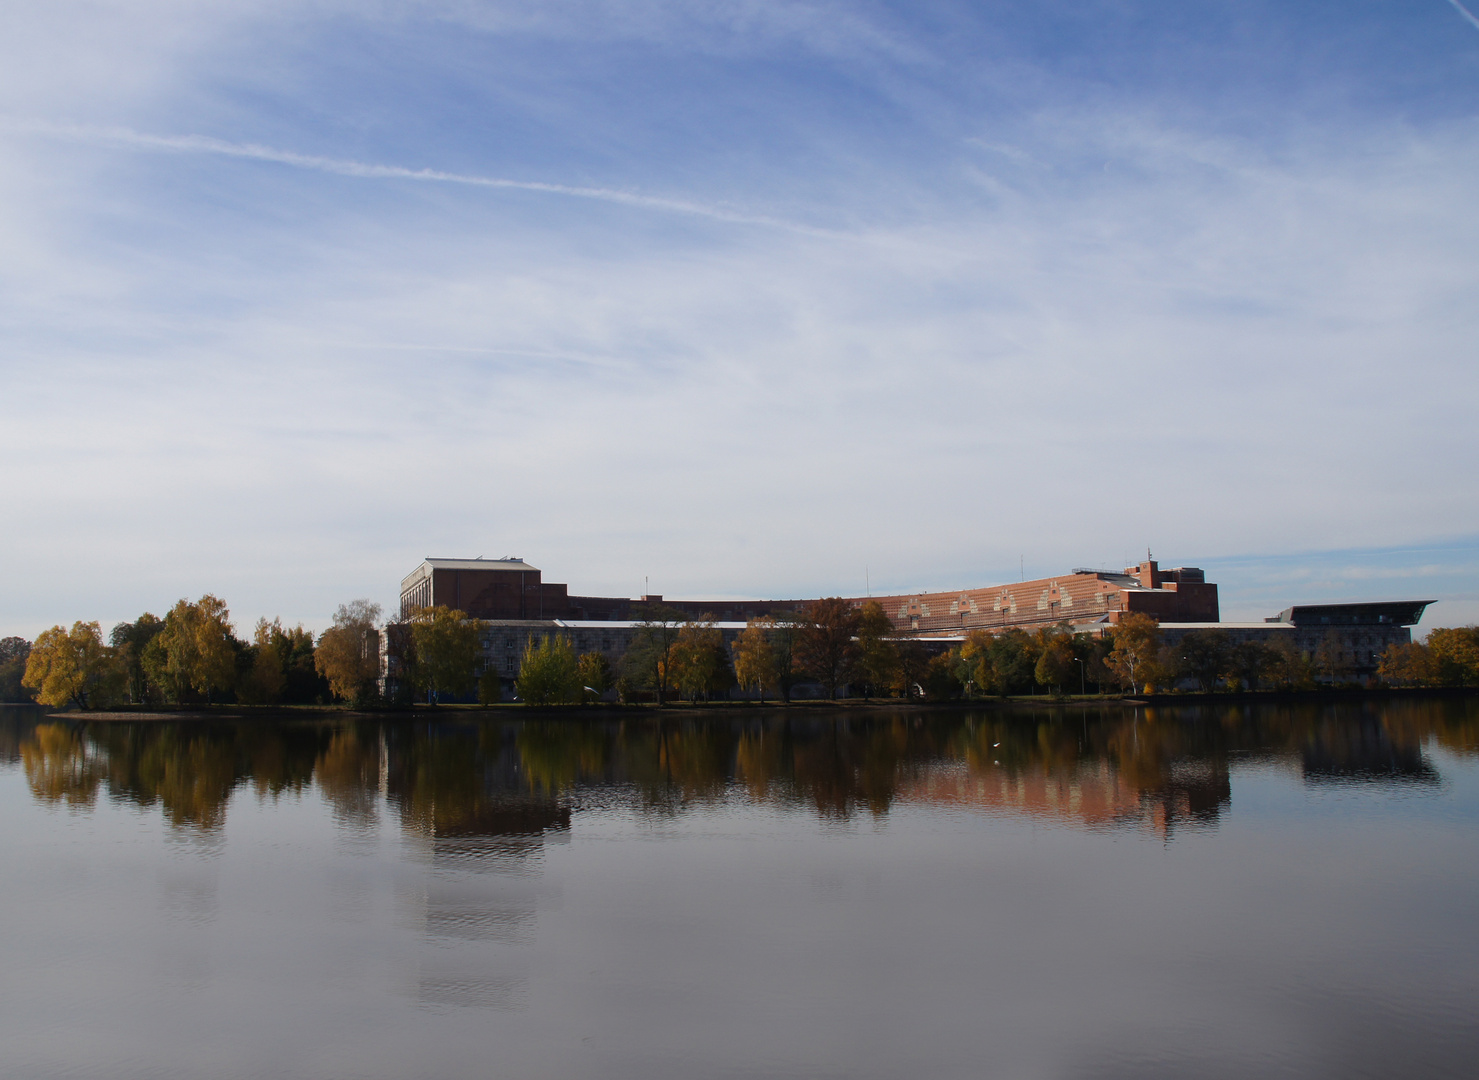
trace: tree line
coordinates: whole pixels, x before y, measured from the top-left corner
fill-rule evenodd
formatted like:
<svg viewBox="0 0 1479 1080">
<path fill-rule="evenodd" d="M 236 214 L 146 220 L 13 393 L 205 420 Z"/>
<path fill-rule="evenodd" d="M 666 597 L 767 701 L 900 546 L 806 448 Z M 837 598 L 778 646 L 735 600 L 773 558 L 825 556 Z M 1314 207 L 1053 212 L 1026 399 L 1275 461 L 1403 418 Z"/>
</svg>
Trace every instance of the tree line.
<svg viewBox="0 0 1479 1080">
<path fill-rule="evenodd" d="M 1039 629 L 975 630 L 949 648 L 897 634 L 882 605 L 829 598 L 812 602 L 795 614 L 752 618 L 730 647 L 711 615 L 695 619 L 669 608 L 651 610 L 615 666 L 599 651 L 577 655 L 568 638 L 558 633 L 529 636 L 514 687 L 519 699 L 534 706 L 598 700 L 614 689 L 620 701 L 725 698 L 736 687 L 763 700 L 789 701 L 798 682 L 814 681 L 834 700 L 844 689 L 860 697 L 947 699 L 1115 689 L 1138 693 L 1192 683 L 1202 690 L 1303 689 L 1351 681 L 1355 674 L 1339 633 L 1331 631 L 1313 652 L 1301 652 L 1291 640 L 1239 641 L 1218 629 L 1194 630 L 1167 644 L 1155 619 L 1131 613 L 1101 634 L 1074 633 L 1066 623 Z M 105 640 L 98 622 L 51 627 L 32 643 L 16 637 L 0 639 L 0 699 L 96 709 L 119 705 L 226 703 L 258 705 L 346 702 L 356 705 L 476 698 L 487 705 L 503 700 L 504 680 L 493 668 L 478 670 L 485 624 L 451 607 L 424 608 L 380 630 L 380 607 L 363 599 L 339 607 L 332 627 L 320 634 L 260 618 L 249 642 L 235 636 L 226 604 L 209 593 L 194 602 L 182 599 L 161 618 L 149 613 L 115 626 Z M 1422 642 L 1391 646 L 1379 657 L 1378 676 L 1397 686 L 1479 686 L 1479 628 L 1437 628 Z M 383 691 L 380 683 L 382 642 L 392 677 Z"/>
<path fill-rule="evenodd" d="M 75 622 L 70 629 L 55 625 L 30 642 L 14 637 L 0 641 L 0 689 L 6 701 L 32 701 L 53 707 L 108 708 L 122 705 L 239 704 L 322 704 L 334 699 L 360 704 L 376 696 L 380 653 L 379 606 L 361 599 L 339 607 L 333 626 L 317 637 L 301 626 L 286 629 L 279 619 L 258 621 L 249 642 L 236 636 L 226 603 L 209 593 L 194 602 L 182 598 L 162 618 L 147 612 L 134 621 L 117 623 L 105 639 L 99 622 Z"/>
</svg>

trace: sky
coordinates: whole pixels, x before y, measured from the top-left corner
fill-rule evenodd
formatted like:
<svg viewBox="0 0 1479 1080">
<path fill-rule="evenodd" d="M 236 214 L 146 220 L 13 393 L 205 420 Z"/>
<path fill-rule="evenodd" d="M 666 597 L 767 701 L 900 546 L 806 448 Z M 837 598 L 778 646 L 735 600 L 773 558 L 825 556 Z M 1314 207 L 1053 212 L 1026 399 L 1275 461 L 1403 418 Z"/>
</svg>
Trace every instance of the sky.
<svg viewBox="0 0 1479 1080">
<path fill-rule="evenodd" d="M 1436 599 L 1423 627 L 1479 621 L 1479 258 L 1479 20 L 1455 0 L 886 2 L 814 0 L 59 0 L 3 3 L 0 94 L 0 633 L 31 637 L 52 623 L 115 622 L 211 591 L 227 600 L 240 632 L 263 616 L 324 628 L 338 605 L 361 596 L 393 608 L 400 580 L 425 557 L 520 556 L 580 594 L 768 597 L 966 588 L 1155 556 L 1164 565 L 1201 565 L 1221 587 L 1223 619 L 1262 618 L 1298 601 Z"/>
</svg>

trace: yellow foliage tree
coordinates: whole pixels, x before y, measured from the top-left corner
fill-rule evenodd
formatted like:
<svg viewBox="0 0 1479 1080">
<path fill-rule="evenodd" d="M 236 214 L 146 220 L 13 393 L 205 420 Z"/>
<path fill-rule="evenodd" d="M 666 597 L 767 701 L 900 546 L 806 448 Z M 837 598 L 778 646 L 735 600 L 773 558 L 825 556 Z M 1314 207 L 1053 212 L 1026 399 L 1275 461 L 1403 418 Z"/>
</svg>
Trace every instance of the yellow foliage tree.
<svg viewBox="0 0 1479 1080">
<path fill-rule="evenodd" d="M 1436 628 L 1427 635 L 1426 644 L 1432 655 L 1437 667 L 1437 679 L 1444 685 L 1473 685 L 1479 682 L 1479 629 L 1472 627 Z"/>
<path fill-rule="evenodd" d="M 776 686 L 777 679 L 775 651 L 770 640 L 775 627 L 775 620 L 767 615 L 750 619 L 734 644 L 734 669 L 737 681 L 742 688 L 758 692 L 761 702 L 765 700 L 766 690 Z"/>
<path fill-rule="evenodd" d="M 1378 675 L 1384 680 L 1402 685 L 1430 685 L 1438 681 L 1438 665 L 1430 649 L 1421 642 L 1388 645 L 1379 658 Z"/>
<path fill-rule="evenodd" d="M 223 601 L 208 593 L 194 603 L 180 599 L 165 617 L 164 626 L 146 649 L 146 663 L 152 657 L 158 672 L 168 686 L 175 701 L 184 700 L 191 691 L 206 695 L 208 701 L 214 691 L 230 689 L 235 680 L 235 652 L 228 609 Z"/>
<path fill-rule="evenodd" d="M 469 618 L 464 612 L 439 605 L 419 610 L 410 618 L 411 634 L 416 654 L 416 676 L 434 705 L 442 692 L 464 694 L 475 684 L 482 623 L 478 620 Z"/>
<path fill-rule="evenodd" d="M 23 685 L 36 691 L 36 699 L 40 704 L 60 707 L 72 703 L 84 708 L 111 704 L 121 698 L 125 690 L 127 674 L 112 648 L 104 644 L 99 623 L 77 621 L 69 632 L 57 625 L 40 635 L 30 650 L 23 679 Z"/>
<path fill-rule="evenodd" d="M 315 669 L 326 678 L 334 695 L 343 700 L 361 702 L 373 696 L 380 671 L 380 633 L 376 625 L 382 612 L 380 606 L 367 600 L 357 600 L 347 605 L 340 605 L 334 619 L 334 625 L 320 636 L 314 655 Z"/>
<path fill-rule="evenodd" d="M 285 684 L 284 661 L 282 645 L 283 632 L 279 619 L 270 624 L 262 617 L 256 625 L 253 644 L 254 654 L 252 667 L 238 687 L 239 700 L 246 704 L 259 705 L 273 704 L 280 700 Z"/>
<path fill-rule="evenodd" d="M 569 639 L 561 635 L 544 635 L 538 642 L 531 636 L 528 641 L 515 686 L 520 698 L 528 705 L 545 705 L 577 702 L 582 696 L 577 659 Z"/>
<path fill-rule="evenodd" d="M 1160 676 L 1158 659 L 1161 646 L 1159 624 L 1150 616 L 1134 612 L 1125 614 L 1110 631 L 1113 646 L 1105 662 L 1118 680 L 1133 693 L 1139 693 L 1142 687 L 1155 682 Z"/>
</svg>

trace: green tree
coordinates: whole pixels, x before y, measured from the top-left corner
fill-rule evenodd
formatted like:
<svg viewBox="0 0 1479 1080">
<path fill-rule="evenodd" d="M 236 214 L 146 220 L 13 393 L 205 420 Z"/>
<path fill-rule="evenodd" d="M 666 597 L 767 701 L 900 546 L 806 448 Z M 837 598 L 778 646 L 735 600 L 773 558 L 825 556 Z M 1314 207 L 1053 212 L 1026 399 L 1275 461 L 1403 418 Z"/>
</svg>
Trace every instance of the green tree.
<svg viewBox="0 0 1479 1080">
<path fill-rule="evenodd" d="M 22 685 L 35 690 L 37 703 L 58 707 L 73 703 L 82 708 L 106 706 L 121 700 L 126 690 L 126 672 L 112 648 L 104 644 L 100 624 L 77 621 L 69 632 L 60 626 L 55 626 L 41 634 L 29 651 Z"/>
<path fill-rule="evenodd" d="M 478 677 L 477 686 L 478 704 L 485 706 L 495 705 L 503 702 L 504 682 L 494 663 L 490 661 Z"/>
<path fill-rule="evenodd" d="M 1192 630 L 1183 635 L 1176 649 L 1177 657 L 1176 673 L 1195 680 L 1202 692 L 1209 693 L 1236 671 L 1231 640 L 1224 630 Z"/>
<path fill-rule="evenodd" d="M 862 683 L 865 698 L 874 693 L 886 693 L 895 681 L 895 672 L 899 662 L 897 644 L 894 639 L 894 627 L 879 601 L 871 600 L 864 604 L 860 612 L 857 630 L 857 654 L 856 669 Z"/>
<path fill-rule="evenodd" d="M 409 620 L 416 656 L 415 677 L 431 703 L 436 704 L 441 694 L 448 693 L 458 695 L 468 693 L 476 682 L 475 670 L 480 650 L 481 623 L 458 610 L 438 605 L 417 610 Z"/>
<path fill-rule="evenodd" d="M 145 669 L 144 652 L 163 627 L 165 621 L 147 611 L 132 623 L 123 622 L 114 626 L 110 634 L 110 643 L 127 673 L 127 691 L 129 700 L 137 705 L 161 699 L 162 688 L 154 685 Z"/>
<path fill-rule="evenodd" d="M 1031 634 L 1020 628 L 1010 628 L 992 636 L 988 645 L 991 667 L 993 688 L 1001 695 L 1031 693 L 1036 681 L 1036 666 L 1039 653 L 1038 643 Z"/>
<path fill-rule="evenodd" d="M 664 607 L 655 607 L 648 610 L 647 617 L 637 625 L 630 644 L 621 662 L 622 671 L 637 687 L 654 689 L 659 707 L 665 703 L 673 677 L 673 652 L 685 621 L 684 616 L 678 611 Z"/>
<path fill-rule="evenodd" d="M 373 700 L 377 695 L 377 685 L 380 674 L 380 658 L 381 636 L 377 627 L 381 614 L 380 605 L 361 599 L 339 607 L 335 615 L 333 626 L 322 633 L 314 654 L 315 670 L 328 681 L 332 693 L 338 698 L 360 704 Z"/>
<path fill-rule="evenodd" d="M 1237 643 L 1231 650 L 1228 681 L 1229 688 L 1235 691 L 1245 686 L 1250 690 L 1257 690 L 1268 680 L 1276 659 L 1269 645 L 1258 640 L 1248 640 Z"/>
<path fill-rule="evenodd" d="M 959 679 L 960 665 L 959 648 L 931 657 L 926 666 L 923 681 L 923 687 L 927 698 L 934 701 L 948 700 L 959 696 L 964 689 Z"/>
<path fill-rule="evenodd" d="M 0 639 L 0 702 L 20 703 L 34 701 L 32 694 L 22 683 L 32 643 L 21 637 L 14 636 Z"/>
<path fill-rule="evenodd" d="M 1266 680 L 1279 688 L 1295 690 L 1311 688 L 1314 684 L 1315 670 L 1309 658 L 1300 650 L 1292 639 L 1284 634 L 1271 640 L 1266 669 Z"/>
<path fill-rule="evenodd" d="M 836 699 L 838 687 L 847 682 L 852 674 L 858 653 L 856 637 L 861 619 L 861 613 L 843 598 L 832 597 L 814 601 L 805 607 L 799 627 L 797 654 L 803 668 L 827 688 L 829 698 Z"/>
<path fill-rule="evenodd" d="M 537 643 L 531 635 L 525 650 L 516 683 L 518 695 L 526 704 L 537 706 L 580 701 L 582 694 L 577 659 L 570 641 L 562 635 L 544 635 Z"/>
<path fill-rule="evenodd" d="M 758 692 L 761 703 L 764 704 L 766 689 L 776 686 L 777 680 L 775 650 L 771 641 L 776 621 L 768 615 L 749 619 L 744 631 L 739 634 L 734 646 L 734 669 L 737 681 L 744 690 Z"/>
</svg>

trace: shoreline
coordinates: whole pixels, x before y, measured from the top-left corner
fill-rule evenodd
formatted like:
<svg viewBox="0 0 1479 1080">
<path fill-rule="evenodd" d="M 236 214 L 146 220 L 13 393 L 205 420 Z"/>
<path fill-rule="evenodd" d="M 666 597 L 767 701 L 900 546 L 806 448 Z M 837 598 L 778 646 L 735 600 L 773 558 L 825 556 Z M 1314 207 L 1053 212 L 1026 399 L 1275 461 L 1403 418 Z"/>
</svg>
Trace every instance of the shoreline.
<svg viewBox="0 0 1479 1080">
<path fill-rule="evenodd" d="M 1069 696 L 1029 695 L 931 702 L 894 699 L 808 699 L 801 701 L 735 701 L 616 704 L 606 703 L 531 706 L 514 702 L 495 705 L 449 704 L 359 709 L 336 705 L 266 706 L 223 705 L 48 711 L 47 719 L 90 722 L 249 721 L 403 720 L 613 717 L 703 716 L 734 715 L 755 712 L 814 712 L 820 710 L 854 713 L 955 711 L 1034 708 L 1053 709 L 1119 706 L 1124 708 L 1223 705 L 1298 704 L 1470 697 L 1479 695 L 1477 687 L 1334 689 L 1205 693 L 1073 695 Z M 44 710 L 49 707 L 28 703 L 0 703 L 0 709 Z"/>
</svg>

